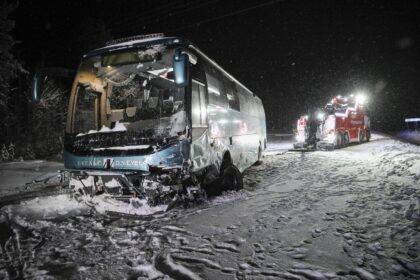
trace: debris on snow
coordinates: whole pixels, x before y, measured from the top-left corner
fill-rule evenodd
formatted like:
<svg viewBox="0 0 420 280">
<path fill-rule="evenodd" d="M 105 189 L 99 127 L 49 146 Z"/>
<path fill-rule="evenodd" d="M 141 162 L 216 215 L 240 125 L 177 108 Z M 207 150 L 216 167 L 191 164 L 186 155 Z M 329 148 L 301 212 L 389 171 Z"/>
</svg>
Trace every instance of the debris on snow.
<svg viewBox="0 0 420 280">
<path fill-rule="evenodd" d="M 383 137 L 373 137 L 371 142 L 330 152 L 315 152 L 302 156 L 296 153 L 271 154 L 265 157 L 262 165 L 252 167 L 244 173 L 245 190 L 238 192 L 229 192 L 188 209 L 174 209 L 165 213 L 162 208 L 135 207 L 143 200 L 135 197 L 131 204 L 115 205 L 103 197 L 94 197 L 92 204 L 97 212 L 65 195 L 41 197 L 2 207 L 1 233 L 8 233 L 5 251 L 10 256 L 16 256 L 25 261 L 22 271 L 24 278 L 54 278 L 58 267 L 63 278 L 105 278 L 109 272 L 116 278 L 163 279 L 167 278 L 204 279 L 262 279 L 269 278 L 304 279 L 417 279 L 420 273 L 419 262 L 420 252 L 417 217 L 419 208 L 420 148 Z M 134 213 L 135 218 L 102 214 L 122 206 L 127 213 Z M 5 263 L 19 270 L 18 258 Z M 2 179 L 8 174 L 2 171 Z M 108 187 L 117 183 L 110 181 Z"/>
</svg>

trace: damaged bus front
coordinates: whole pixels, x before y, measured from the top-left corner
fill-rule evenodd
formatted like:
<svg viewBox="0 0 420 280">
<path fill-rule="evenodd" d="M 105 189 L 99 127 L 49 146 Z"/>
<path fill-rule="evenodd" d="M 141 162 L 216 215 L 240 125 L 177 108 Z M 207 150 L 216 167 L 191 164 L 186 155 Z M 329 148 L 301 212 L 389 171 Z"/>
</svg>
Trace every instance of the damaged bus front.
<svg viewBox="0 0 420 280">
<path fill-rule="evenodd" d="M 238 94 L 236 81 L 197 49 L 183 39 L 171 37 L 151 37 L 116 42 L 106 47 L 95 50 L 85 55 L 78 69 L 71 92 L 66 129 L 64 153 L 65 166 L 70 172 L 70 187 L 74 189 L 76 196 L 82 197 L 100 195 L 130 201 L 134 197 L 146 200 L 149 205 L 172 204 L 181 199 L 193 200 L 203 196 L 205 188 L 215 182 L 237 189 L 242 186 L 241 173 L 244 169 L 260 159 L 265 146 L 265 121 L 260 119 L 263 111 L 260 99 L 249 92 Z M 254 116 L 240 116 L 239 107 L 241 102 L 239 95 L 247 95 L 242 101 L 257 98 L 260 108 L 254 106 Z M 218 78 L 236 91 L 229 91 L 227 87 L 212 88 L 207 64 L 226 76 Z M 225 104 L 220 103 L 212 105 L 211 90 L 226 98 Z M 248 140 L 255 141 L 253 145 L 246 144 L 246 139 L 236 138 L 245 131 L 249 135 Z M 257 134 L 247 128 L 253 125 L 264 126 Z M 238 108 L 228 115 L 233 98 Z M 235 130 L 231 120 L 236 121 L 239 131 Z"/>
</svg>

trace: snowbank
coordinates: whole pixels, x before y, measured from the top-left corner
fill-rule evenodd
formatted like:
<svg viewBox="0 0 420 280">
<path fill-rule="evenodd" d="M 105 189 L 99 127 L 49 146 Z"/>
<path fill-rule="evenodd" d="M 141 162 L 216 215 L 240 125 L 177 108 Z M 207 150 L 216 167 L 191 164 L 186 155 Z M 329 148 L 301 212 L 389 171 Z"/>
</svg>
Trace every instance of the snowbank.
<svg viewBox="0 0 420 280">
<path fill-rule="evenodd" d="M 1 209 L 9 214 L 12 219 L 19 217 L 23 220 L 46 220 L 61 219 L 71 215 L 79 215 L 88 213 L 90 209 L 89 207 L 82 203 L 78 203 L 75 199 L 73 199 L 67 194 L 61 194 L 61 195 L 36 198 L 24 201 L 18 204 L 10 205 Z"/>
<path fill-rule="evenodd" d="M 420 131 L 413 131 L 407 130 L 398 133 L 397 136 L 398 137 L 404 140 L 408 141 L 412 143 L 420 144 Z"/>
</svg>

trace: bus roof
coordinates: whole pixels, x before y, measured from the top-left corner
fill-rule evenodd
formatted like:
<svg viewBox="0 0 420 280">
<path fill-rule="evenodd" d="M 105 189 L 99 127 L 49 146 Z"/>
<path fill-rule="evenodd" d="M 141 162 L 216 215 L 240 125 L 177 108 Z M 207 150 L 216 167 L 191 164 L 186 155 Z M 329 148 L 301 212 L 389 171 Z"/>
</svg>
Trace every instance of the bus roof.
<svg viewBox="0 0 420 280">
<path fill-rule="evenodd" d="M 128 49 L 146 47 L 159 44 L 170 45 L 188 46 L 190 44 L 187 40 L 177 37 L 155 37 L 151 38 L 137 39 L 119 42 L 102 47 L 91 51 L 83 55 L 83 58 L 87 58 L 105 53 L 111 52 Z M 132 38 L 131 36 L 127 39 Z"/>
<path fill-rule="evenodd" d="M 161 44 L 173 46 L 179 46 L 192 49 L 209 62 L 219 70 L 230 79 L 239 85 L 252 95 L 257 97 L 255 94 L 225 70 L 213 60 L 211 59 L 193 44 L 188 40 L 178 37 L 163 37 L 163 34 L 152 34 L 149 36 L 136 36 L 125 38 L 115 40 L 110 42 L 111 44 L 101 48 L 95 49 L 83 55 L 83 58 L 86 58 L 106 53 L 110 53 L 116 51 L 124 50 L 128 49 L 146 47 Z"/>
</svg>

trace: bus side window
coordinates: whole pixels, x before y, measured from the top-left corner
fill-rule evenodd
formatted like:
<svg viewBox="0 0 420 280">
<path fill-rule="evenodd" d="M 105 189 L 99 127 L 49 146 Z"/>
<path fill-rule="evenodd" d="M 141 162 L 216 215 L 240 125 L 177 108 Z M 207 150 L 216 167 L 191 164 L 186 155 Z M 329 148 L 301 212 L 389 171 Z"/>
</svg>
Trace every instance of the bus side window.
<svg viewBox="0 0 420 280">
<path fill-rule="evenodd" d="M 227 80 L 229 79 L 225 79 L 224 83 L 224 87 L 226 92 L 227 97 L 229 106 L 229 108 L 238 111 L 240 111 L 240 104 L 236 87 L 236 84 L 232 81 Z"/>
<path fill-rule="evenodd" d="M 191 75 L 192 79 L 193 79 L 202 83 L 205 84 L 205 74 L 201 64 L 199 60 L 196 65 L 191 64 Z"/>
<path fill-rule="evenodd" d="M 192 86 L 192 108 L 191 112 L 192 124 L 193 127 L 203 127 L 207 126 L 207 110 L 205 94 L 205 90 L 204 86 L 200 85 L 197 83 L 193 81 Z"/>
<path fill-rule="evenodd" d="M 206 75 L 207 83 L 209 98 L 209 103 L 223 108 L 227 108 L 228 107 L 226 93 L 224 89 L 221 75 L 219 74 L 217 70 L 212 67 L 208 67 L 206 70 Z"/>
<path fill-rule="evenodd" d="M 249 115 L 250 115 L 250 105 L 251 101 L 250 98 L 251 98 L 248 93 L 244 91 L 240 88 L 239 87 L 239 92 L 236 94 L 241 96 L 240 100 L 238 101 L 240 105 L 240 109 L 242 113 Z"/>
<path fill-rule="evenodd" d="M 201 125 L 203 126 L 207 126 L 207 107 L 206 96 L 205 87 L 201 85 L 199 87 L 200 94 L 200 98 L 201 116 Z"/>
<path fill-rule="evenodd" d="M 193 82 L 192 85 L 192 89 L 191 104 L 192 108 L 191 111 L 192 127 L 196 127 L 201 125 L 201 116 L 200 99 L 199 86 L 197 83 Z"/>
</svg>

